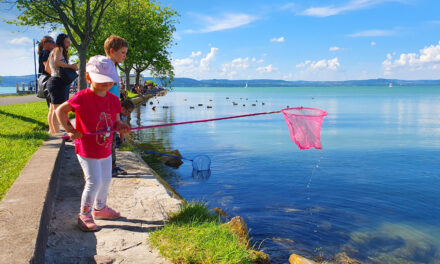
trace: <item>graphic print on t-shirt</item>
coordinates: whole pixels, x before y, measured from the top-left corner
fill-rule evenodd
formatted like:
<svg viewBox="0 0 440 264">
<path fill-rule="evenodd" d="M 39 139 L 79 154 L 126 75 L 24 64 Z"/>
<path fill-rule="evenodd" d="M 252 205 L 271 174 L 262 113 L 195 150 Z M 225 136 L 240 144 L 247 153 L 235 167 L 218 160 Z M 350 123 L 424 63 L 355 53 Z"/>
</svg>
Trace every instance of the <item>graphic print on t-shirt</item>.
<svg viewBox="0 0 440 264">
<path fill-rule="evenodd" d="M 98 123 L 96 129 L 97 132 L 102 131 L 111 131 L 113 124 L 111 117 L 111 115 L 104 112 L 101 112 Z M 102 146 L 107 147 L 112 143 L 109 137 L 110 137 L 111 133 L 107 133 L 105 134 L 100 134 L 96 135 L 96 141 L 98 145 Z"/>
</svg>

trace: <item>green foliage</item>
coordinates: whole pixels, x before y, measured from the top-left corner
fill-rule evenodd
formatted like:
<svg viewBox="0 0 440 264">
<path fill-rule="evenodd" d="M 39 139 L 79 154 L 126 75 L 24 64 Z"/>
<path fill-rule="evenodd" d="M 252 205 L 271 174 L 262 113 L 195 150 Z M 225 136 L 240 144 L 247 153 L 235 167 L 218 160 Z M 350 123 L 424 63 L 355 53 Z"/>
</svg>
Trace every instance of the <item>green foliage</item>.
<svg viewBox="0 0 440 264">
<path fill-rule="evenodd" d="M 138 97 L 139 95 L 130 91 L 127 90 L 127 97 L 131 99 L 132 98 Z"/>
<path fill-rule="evenodd" d="M 210 212 L 205 202 L 194 202 L 188 203 L 183 205 L 181 209 L 176 213 L 170 215 L 169 224 L 189 224 L 209 222 L 217 223 L 221 223 L 221 217 L 216 214 Z"/>
<path fill-rule="evenodd" d="M 149 80 L 145 82 L 147 83 L 146 84 L 150 86 L 154 86 L 153 87 L 157 85 L 154 81 L 150 80 Z"/>
<path fill-rule="evenodd" d="M 79 86 L 81 90 L 86 88 L 85 74 L 86 52 L 91 40 L 96 33 L 101 23 L 105 11 L 113 0 L 72 0 L 68 1 L 64 0 L 16 0 L 15 5 L 20 14 L 17 19 L 8 21 L 8 23 L 23 26 L 39 26 L 43 28 L 49 27 L 53 30 L 63 26 L 65 31 L 69 35 L 73 45 L 77 51 L 80 63 L 79 66 Z"/>
<path fill-rule="evenodd" d="M 160 250 L 161 254 L 175 263 L 252 263 L 252 258 L 251 251 L 247 249 L 247 246 L 240 242 L 238 236 L 234 234 L 226 227 L 222 225 L 217 215 L 211 214 L 205 204 L 198 202 L 193 202 L 182 207 L 180 211 L 172 216 L 169 223 L 163 228 L 152 233 L 149 238 L 151 243 Z"/>
<path fill-rule="evenodd" d="M 178 22 L 175 19 L 177 12 L 167 7 L 160 6 L 160 3 L 154 0 L 149 1 L 145 0 L 126 0 L 122 1 L 114 1 L 108 9 L 103 19 L 105 22 L 99 29 L 99 33 L 94 36 L 88 55 L 89 56 L 100 54 L 104 54 L 103 45 L 106 38 L 112 34 L 117 35 L 126 39 L 129 45 L 127 57 L 120 68 L 126 73 L 134 67 L 137 75 L 137 84 L 139 84 L 139 75 L 142 71 L 149 70 L 153 76 L 160 78 L 165 81 L 174 77 L 174 73 L 168 49 L 174 44 L 173 39 L 173 34 L 176 30 L 174 24 Z"/>
<path fill-rule="evenodd" d="M 47 118 L 48 110 L 46 102 L 38 102 L 34 103 L 20 104 L 14 105 L 0 106 L 0 201 L 4 196 L 10 187 L 18 176 L 33 154 L 48 137 L 47 131 L 48 127 L 47 122 Z"/>
</svg>

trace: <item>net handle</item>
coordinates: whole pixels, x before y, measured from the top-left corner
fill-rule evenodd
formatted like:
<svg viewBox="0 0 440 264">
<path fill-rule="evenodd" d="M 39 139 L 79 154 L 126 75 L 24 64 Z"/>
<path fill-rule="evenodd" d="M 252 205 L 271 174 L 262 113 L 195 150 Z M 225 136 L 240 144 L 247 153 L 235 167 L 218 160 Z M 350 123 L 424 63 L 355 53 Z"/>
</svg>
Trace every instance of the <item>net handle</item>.
<svg viewBox="0 0 440 264">
<path fill-rule="evenodd" d="M 239 118 L 253 116 L 271 114 L 280 113 L 282 110 L 278 110 L 280 111 L 264 112 L 241 115 L 225 117 L 208 119 L 181 122 L 165 124 L 156 125 L 144 126 L 132 128 L 129 130 L 137 130 L 155 128 L 171 126 L 188 124 L 195 123 L 205 122 L 216 121 L 222 120 Z M 117 132 L 120 130 L 116 130 L 114 129 L 112 130 L 100 131 L 88 133 L 84 133 L 83 136 L 90 135 L 96 135 Z M 68 137 L 70 136 L 64 136 L 61 138 L 66 139 L 70 138 Z M 289 109 L 293 109 L 294 108 L 289 108 Z M 283 110 L 287 110 L 287 109 L 283 109 Z"/>
</svg>

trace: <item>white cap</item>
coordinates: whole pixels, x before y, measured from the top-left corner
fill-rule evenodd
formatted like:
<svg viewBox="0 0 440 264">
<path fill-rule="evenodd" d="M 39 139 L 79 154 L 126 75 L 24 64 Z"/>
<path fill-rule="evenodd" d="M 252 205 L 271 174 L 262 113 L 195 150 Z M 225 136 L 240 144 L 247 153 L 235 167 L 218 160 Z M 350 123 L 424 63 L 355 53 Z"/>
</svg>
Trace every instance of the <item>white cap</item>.
<svg viewBox="0 0 440 264">
<path fill-rule="evenodd" d="M 118 75 L 116 70 L 115 65 L 112 60 L 106 57 L 101 55 L 97 55 L 90 58 L 86 66 L 86 71 L 89 75 L 92 81 L 98 83 L 103 83 L 112 82 L 116 83 L 120 81 L 120 77 Z"/>
</svg>

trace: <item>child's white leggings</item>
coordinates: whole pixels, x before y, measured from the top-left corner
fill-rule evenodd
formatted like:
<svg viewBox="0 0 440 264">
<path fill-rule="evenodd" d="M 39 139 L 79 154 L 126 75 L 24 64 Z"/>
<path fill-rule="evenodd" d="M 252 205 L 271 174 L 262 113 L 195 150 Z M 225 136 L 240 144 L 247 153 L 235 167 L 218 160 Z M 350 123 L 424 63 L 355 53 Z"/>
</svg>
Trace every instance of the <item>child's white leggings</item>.
<svg viewBox="0 0 440 264">
<path fill-rule="evenodd" d="M 82 195 L 81 201 L 81 205 L 80 214 L 86 214 L 90 213 L 93 205 L 97 210 L 99 210 L 106 206 L 106 201 L 109 187 L 112 177 L 112 159 L 111 154 L 108 158 L 98 159 L 87 158 L 77 155 L 80 164 L 84 173 L 86 182 Z"/>
</svg>

